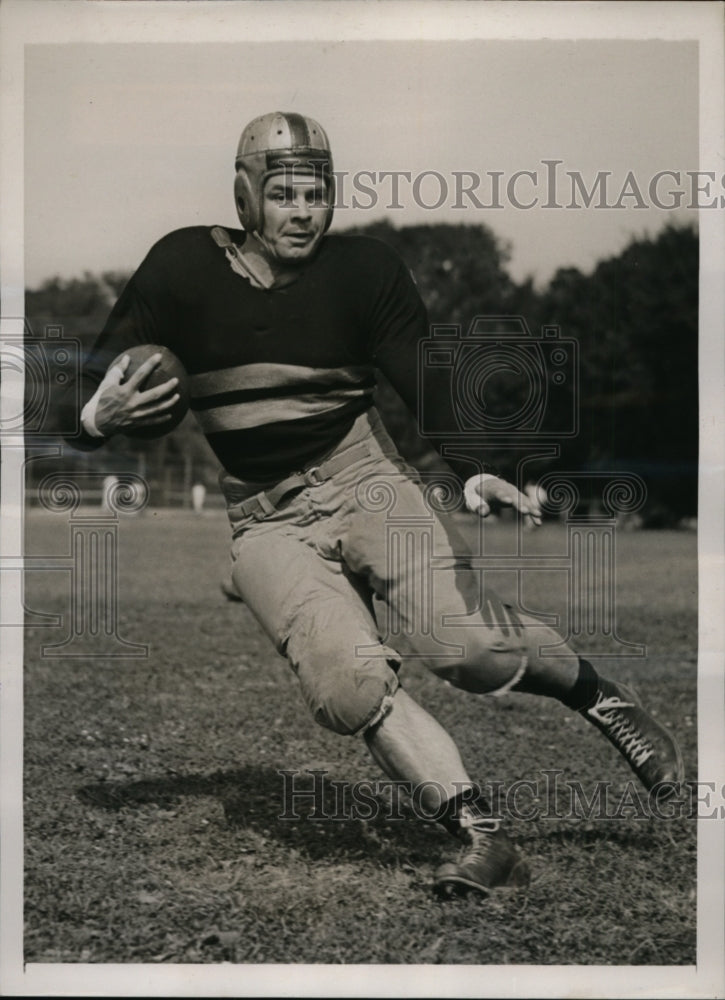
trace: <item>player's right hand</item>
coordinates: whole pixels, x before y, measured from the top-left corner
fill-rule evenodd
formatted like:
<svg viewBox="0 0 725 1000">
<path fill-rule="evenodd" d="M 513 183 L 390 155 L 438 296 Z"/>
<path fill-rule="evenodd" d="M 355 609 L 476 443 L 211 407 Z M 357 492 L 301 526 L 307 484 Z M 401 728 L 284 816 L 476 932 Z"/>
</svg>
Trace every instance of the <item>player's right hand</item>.
<svg viewBox="0 0 725 1000">
<path fill-rule="evenodd" d="M 92 434 L 95 429 L 96 436 L 109 437 L 125 428 L 147 426 L 165 422 L 171 418 L 167 412 L 180 397 L 174 390 L 179 383 L 176 377 L 148 390 L 140 389 L 145 380 L 161 361 L 161 354 L 153 354 L 125 381 L 124 376 L 130 362 L 130 355 L 125 355 L 108 369 L 96 392 L 84 409 L 82 416 L 83 424 Z"/>
</svg>

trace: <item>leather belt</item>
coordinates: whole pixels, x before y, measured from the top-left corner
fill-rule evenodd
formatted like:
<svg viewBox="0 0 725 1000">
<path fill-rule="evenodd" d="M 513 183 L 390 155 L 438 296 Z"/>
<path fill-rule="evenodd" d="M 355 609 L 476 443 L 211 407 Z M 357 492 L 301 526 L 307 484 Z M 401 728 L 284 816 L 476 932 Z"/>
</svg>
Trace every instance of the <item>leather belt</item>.
<svg viewBox="0 0 725 1000">
<path fill-rule="evenodd" d="M 272 513 L 283 498 L 294 490 L 321 485 L 334 475 L 356 462 L 370 455 L 370 451 L 366 443 L 359 443 L 324 461 L 292 475 L 266 490 L 260 492 L 228 508 L 228 515 L 232 521 L 240 516 L 253 515 L 258 521 Z"/>
</svg>

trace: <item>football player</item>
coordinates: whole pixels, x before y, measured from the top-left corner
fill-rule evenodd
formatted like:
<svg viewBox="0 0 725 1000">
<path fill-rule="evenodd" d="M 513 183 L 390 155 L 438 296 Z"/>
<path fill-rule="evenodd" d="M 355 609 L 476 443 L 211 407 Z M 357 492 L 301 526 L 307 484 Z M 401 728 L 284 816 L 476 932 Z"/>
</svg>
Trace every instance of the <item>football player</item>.
<svg viewBox="0 0 725 1000">
<path fill-rule="evenodd" d="M 682 761 L 675 739 L 645 711 L 630 688 L 602 677 L 550 629 L 500 600 L 466 563 L 466 545 L 450 525 L 434 514 L 417 473 L 401 458 L 373 406 L 376 368 L 383 372 L 415 415 L 418 411 L 418 343 L 429 335 L 426 311 L 407 268 L 385 243 L 363 236 L 328 235 L 335 196 L 332 154 L 326 133 L 316 121 L 300 114 L 275 112 L 256 118 L 243 130 L 237 151 L 234 195 L 242 229 L 200 225 L 170 233 L 152 248 L 117 302 L 85 368 L 82 446 L 93 447 L 126 428 L 164 422 L 177 394 L 174 379 L 150 391 L 142 388 L 154 358 L 125 379 L 128 358 L 108 369 L 110 360 L 138 343 L 166 345 L 188 371 L 193 411 L 222 467 L 221 483 L 232 528 L 233 586 L 295 670 L 305 702 L 316 722 L 339 734 L 360 736 L 385 775 L 422 789 L 421 807 L 462 841 L 459 860 L 439 867 L 434 884 L 443 894 L 527 883 L 528 866 L 476 788 L 449 733 L 400 686 L 399 670 L 403 657 L 416 656 L 438 677 L 475 694 L 517 691 L 554 697 L 597 727 L 626 759 L 646 788 L 682 779 Z M 484 465 L 451 460 L 469 510 L 484 518 L 494 508 L 510 506 L 532 525 L 542 521 L 538 503 Z M 385 530 L 395 517 L 410 525 L 408 557 L 396 557 Z M 452 568 L 432 570 L 424 535 L 434 518 L 436 554 Z M 425 404 L 444 407 L 450 394 L 441 387 Z M 396 628 L 381 629 L 375 609 L 385 608 Z M 558 655 L 540 656 L 540 648 L 558 644 Z"/>
</svg>

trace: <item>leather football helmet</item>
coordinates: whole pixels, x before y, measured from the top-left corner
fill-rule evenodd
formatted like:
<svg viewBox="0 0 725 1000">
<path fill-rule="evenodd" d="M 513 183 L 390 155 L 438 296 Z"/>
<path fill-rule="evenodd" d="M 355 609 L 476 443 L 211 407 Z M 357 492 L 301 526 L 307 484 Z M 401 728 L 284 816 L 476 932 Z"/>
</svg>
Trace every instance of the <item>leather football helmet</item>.
<svg viewBox="0 0 725 1000">
<path fill-rule="evenodd" d="M 273 112 L 256 118 L 244 128 L 238 146 L 236 160 L 235 198 L 238 212 L 243 228 L 249 233 L 261 233 L 263 226 L 263 189 L 268 177 L 288 172 L 292 174 L 313 174 L 322 178 L 326 183 L 329 206 L 325 226 L 325 232 L 331 223 L 335 198 L 332 156 L 328 137 L 320 124 L 313 119 L 297 113 Z"/>
</svg>

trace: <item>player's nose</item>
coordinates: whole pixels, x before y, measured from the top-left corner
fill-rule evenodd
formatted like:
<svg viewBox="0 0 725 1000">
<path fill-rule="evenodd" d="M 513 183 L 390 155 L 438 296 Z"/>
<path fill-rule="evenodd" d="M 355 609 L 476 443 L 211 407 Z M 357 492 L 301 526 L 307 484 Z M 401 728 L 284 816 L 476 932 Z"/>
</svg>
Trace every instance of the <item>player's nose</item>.
<svg viewBox="0 0 725 1000">
<path fill-rule="evenodd" d="M 294 198 L 293 205 L 293 217 L 301 219 L 306 219 L 311 217 L 311 207 L 305 194 L 300 194 Z"/>
</svg>

